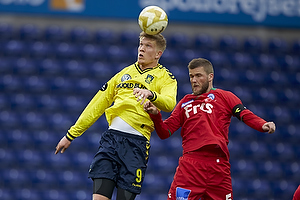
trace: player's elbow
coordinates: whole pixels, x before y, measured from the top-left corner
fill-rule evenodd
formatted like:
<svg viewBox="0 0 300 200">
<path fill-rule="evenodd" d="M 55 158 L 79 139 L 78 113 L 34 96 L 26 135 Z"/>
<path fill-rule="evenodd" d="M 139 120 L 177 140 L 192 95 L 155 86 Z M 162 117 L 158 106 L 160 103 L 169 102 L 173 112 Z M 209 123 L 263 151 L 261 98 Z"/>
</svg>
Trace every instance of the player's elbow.
<svg viewBox="0 0 300 200">
<path fill-rule="evenodd" d="M 166 107 L 164 111 L 167 112 L 171 112 L 174 108 L 176 105 L 176 100 L 174 101 L 170 101 L 168 105 L 166 105 Z"/>
</svg>

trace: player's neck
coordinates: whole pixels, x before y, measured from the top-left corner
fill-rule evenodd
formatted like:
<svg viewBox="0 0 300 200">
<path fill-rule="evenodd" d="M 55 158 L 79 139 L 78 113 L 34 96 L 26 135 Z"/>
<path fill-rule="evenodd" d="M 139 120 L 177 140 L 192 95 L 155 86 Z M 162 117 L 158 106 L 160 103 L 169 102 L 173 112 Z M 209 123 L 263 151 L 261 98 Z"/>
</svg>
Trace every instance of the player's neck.
<svg viewBox="0 0 300 200">
<path fill-rule="evenodd" d="M 157 66 L 157 63 L 153 63 L 145 65 L 139 64 L 140 69 L 142 70 L 151 69 Z"/>
</svg>

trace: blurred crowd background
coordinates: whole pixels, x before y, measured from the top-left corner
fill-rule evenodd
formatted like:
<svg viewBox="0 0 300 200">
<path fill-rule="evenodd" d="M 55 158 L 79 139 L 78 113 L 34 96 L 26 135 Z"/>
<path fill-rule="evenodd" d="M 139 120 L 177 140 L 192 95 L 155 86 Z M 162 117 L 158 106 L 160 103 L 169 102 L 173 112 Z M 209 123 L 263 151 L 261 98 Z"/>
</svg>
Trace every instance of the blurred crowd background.
<svg viewBox="0 0 300 200">
<path fill-rule="evenodd" d="M 87 178 L 90 163 L 97 149 L 101 133 L 107 129 L 107 123 L 103 115 L 82 137 L 73 141 L 71 146 L 64 154 L 54 155 L 55 146 L 68 129 L 75 121 L 90 100 L 103 84 L 122 68 L 135 62 L 137 58 L 138 37 L 140 30 L 136 19 L 144 6 L 155 4 L 165 9 L 169 17 L 169 25 L 163 34 L 167 39 L 167 49 L 159 61 L 174 74 L 178 81 L 178 100 L 191 91 L 188 74 L 187 65 L 190 60 L 197 57 L 207 58 L 213 63 L 215 70 L 214 86 L 232 91 L 242 100 L 245 106 L 268 121 L 274 121 L 277 126 L 276 133 L 269 135 L 253 130 L 233 117 L 230 129 L 230 137 L 229 149 L 231 154 L 232 178 L 234 199 L 243 200 L 289 200 L 300 183 L 300 132 L 300 17 L 299 13 L 300 5 L 298 1 L 247 1 L 234 4 L 230 1 L 154 1 L 113 1 L 109 2 L 97 1 L 78 1 L 34 0 L 22 1 L 0 1 L 0 200 L 82 200 L 91 199 L 92 181 Z M 180 131 L 167 140 L 161 141 L 154 132 L 152 137 L 149 164 L 141 195 L 137 196 L 136 200 L 165 200 L 180 156 L 182 152 Z M 170 113 L 163 113 L 165 119 Z"/>
</svg>

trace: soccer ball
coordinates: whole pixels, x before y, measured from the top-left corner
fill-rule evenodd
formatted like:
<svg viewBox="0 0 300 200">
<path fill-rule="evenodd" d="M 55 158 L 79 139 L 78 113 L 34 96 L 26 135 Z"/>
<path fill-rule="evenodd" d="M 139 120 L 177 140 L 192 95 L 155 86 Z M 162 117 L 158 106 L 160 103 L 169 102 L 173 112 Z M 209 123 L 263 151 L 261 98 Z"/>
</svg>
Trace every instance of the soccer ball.
<svg viewBox="0 0 300 200">
<path fill-rule="evenodd" d="M 159 34 L 165 30 L 168 24 L 168 19 L 167 15 L 163 9 L 157 6 L 147 6 L 140 12 L 138 20 L 139 25 L 142 30 L 143 31 L 148 34 L 151 35 Z"/>
</svg>

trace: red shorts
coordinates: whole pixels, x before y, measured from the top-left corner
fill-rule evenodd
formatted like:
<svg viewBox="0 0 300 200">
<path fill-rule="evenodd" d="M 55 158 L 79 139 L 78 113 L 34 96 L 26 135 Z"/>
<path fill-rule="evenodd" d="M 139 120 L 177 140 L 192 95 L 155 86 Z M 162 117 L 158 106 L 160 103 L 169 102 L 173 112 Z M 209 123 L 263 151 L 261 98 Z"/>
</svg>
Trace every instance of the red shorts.
<svg viewBox="0 0 300 200">
<path fill-rule="evenodd" d="M 193 152 L 189 152 L 184 154 L 179 160 L 179 166 L 177 167 L 175 175 L 168 194 L 168 200 L 199 200 L 201 197 L 201 200 L 232 200 L 232 186 L 230 168 L 230 164 L 227 158 L 223 152 L 219 149 L 215 152 L 205 147 L 204 149 Z"/>
</svg>

